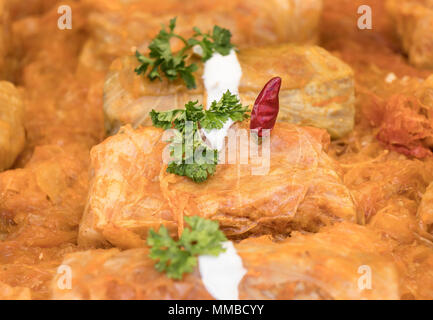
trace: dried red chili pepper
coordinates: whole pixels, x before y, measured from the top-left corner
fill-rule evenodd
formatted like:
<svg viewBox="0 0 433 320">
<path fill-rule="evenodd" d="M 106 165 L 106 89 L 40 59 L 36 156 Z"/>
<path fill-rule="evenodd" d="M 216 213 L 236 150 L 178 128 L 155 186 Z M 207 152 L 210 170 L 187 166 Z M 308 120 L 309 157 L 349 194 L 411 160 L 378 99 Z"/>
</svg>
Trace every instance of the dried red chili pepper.
<svg viewBox="0 0 433 320">
<path fill-rule="evenodd" d="M 272 130 L 275 125 L 279 110 L 279 93 L 281 85 L 281 77 L 274 77 L 266 84 L 258 96 L 256 100 L 251 114 L 250 129 L 258 129 L 258 136 L 262 138 L 262 129 L 268 129 Z"/>
</svg>

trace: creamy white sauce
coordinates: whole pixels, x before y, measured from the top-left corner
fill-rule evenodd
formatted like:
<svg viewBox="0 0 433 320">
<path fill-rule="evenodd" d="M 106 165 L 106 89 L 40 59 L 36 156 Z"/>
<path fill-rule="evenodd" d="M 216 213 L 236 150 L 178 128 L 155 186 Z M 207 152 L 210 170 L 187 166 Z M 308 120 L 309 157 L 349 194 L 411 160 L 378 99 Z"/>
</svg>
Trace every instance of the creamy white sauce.
<svg viewBox="0 0 433 320">
<path fill-rule="evenodd" d="M 230 119 L 228 119 L 224 124 L 222 128 L 221 129 L 203 130 L 202 131 L 211 147 L 219 151 L 223 148 L 225 140 L 226 135 L 227 137 L 228 131 L 229 129 L 234 122 Z"/>
<path fill-rule="evenodd" d="M 208 292 L 217 300 L 239 300 L 238 285 L 246 273 L 247 272 L 243 266 L 241 257 L 237 253 L 235 248 L 232 242 L 228 241 L 223 243 L 223 247 L 227 250 L 217 256 L 203 255 L 199 256 L 199 269 L 203 283 Z"/>
<path fill-rule="evenodd" d="M 390 73 L 386 76 L 385 81 L 387 83 L 391 83 L 397 79 L 397 76 L 392 72 Z"/>
<path fill-rule="evenodd" d="M 199 45 L 195 45 L 192 49 L 193 49 L 193 53 L 201 57 L 202 57 L 204 53 L 203 54 L 203 50 Z"/>
<path fill-rule="evenodd" d="M 224 93 L 228 90 L 233 94 L 238 95 L 239 84 L 242 76 L 242 70 L 235 51 L 232 49 L 229 55 L 223 56 L 218 53 L 214 53 L 210 59 L 205 62 L 203 79 L 207 95 L 206 107 L 209 109 L 213 101 L 219 101 Z M 222 129 L 202 130 L 210 145 L 213 149 L 221 150 L 224 145 L 224 141 L 230 127 L 234 123 L 230 118 Z"/>
</svg>

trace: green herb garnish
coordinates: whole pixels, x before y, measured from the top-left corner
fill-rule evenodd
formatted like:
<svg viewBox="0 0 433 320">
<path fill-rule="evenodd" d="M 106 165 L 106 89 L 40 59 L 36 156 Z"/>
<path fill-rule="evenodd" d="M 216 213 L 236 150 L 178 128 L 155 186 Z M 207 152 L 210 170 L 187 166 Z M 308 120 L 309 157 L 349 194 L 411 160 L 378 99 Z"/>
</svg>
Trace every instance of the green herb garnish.
<svg viewBox="0 0 433 320">
<path fill-rule="evenodd" d="M 176 24 L 176 17 L 170 20 L 168 32 L 164 25 L 158 35 L 152 41 L 148 47 L 150 51 L 149 57 L 145 56 L 136 50 L 136 56 L 141 65 L 134 70 L 138 75 L 147 73 L 148 67 L 150 70 L 147 76 L 152 81 L 156 79 L 162 79 L 161 72 L 171 81 L 175 80 L 179 77 L 183 79 L 189 89 L 197 87 L 192 73 L 198 69 L 196 64 L 187 65 L 185 61 L 187 56 L 186 51 L 191 47 L 185 39 L 179 35 L 175 34 L 174 31 Z M 180 51 L 175 54 L 172 53 L 170 42 L 171 38 L 178 38 L 184 43 L 184 47 Z"/>
<path fill-rule="evenodd" d="M 240 120 L 240 122 L 249 117 L 249 115 L 245 112 L 248 112 L 248 106 L 242 106 L 240 102 L 238 97 L 227 90 L 223 95 L 221 99 L 217 102 L 213 101 L 209 110 L 204 110 L 204 116 L 198 120 L 201 126 L 207 130 L 216 129 L 221 129 L 225 123 L 229 118 L 235 122 Z"/>
<path fill-rule="evenodd" d="M 194 28 L 195 33 L 193 37 L 187 40 L 174 32 L 176 25 L 176 17 L 170 20 L 168 32 L 164 25 L 157 36 L 150 43 L 149 47 L 150 52 L 148 57 L 136 50 L 136 57 L 141 64 L 134 71 L 139 75 L 147 73 L 147 77 L 152 81 L 156 79 L 162 80 L 162 74 L 166 76 L 168 80 L 173 81 L 180 78 L 184 81 L 188 89 L 196 88 L 196 83 L 193 74 L 198 68 L 194 63 L 187 65 L 186 60 L 189 54 L 188 52 L 193 46 L 197 45 L 201 47 L 203 51 L 203 55 L 202 60 L 205 61 L 209 59 L 215 51 L 223 55 L 228 55 L 234 46 L 230 43 L 231 35 L 229 30 L 216 26 L 215 25 L 212 34 L 203 34 L 198 28 Z M 171 38 L 178 38 L 184 43 L 184 47 L 177 53 L 173 53 L 171 49 L 170 42 Z"/>
<path fill-rule="evenodd" d="M 191 101 L 186 104 L 184 109 L 179 109 L 163 112 L 151 111 L 150 116 L 155 127 L 166 129 L 172 128 L 177 130 L 174 135 L 169 141 L 171 154 L 174 160 L 169 163 L 167 168 L 167 172 L 182 176 L 186 176 L 190 178 L 195 182 L 202 182 L 208 179 L 209 175 L 214 175 L 218 161 L 218 151 L 214 149 L 209 148 L 201 138 L 199 131 L 200 127 L 206 130 L 221 129 L 226 121 L 230 118 L 234 121 L 242 121 L 248 118 L 248 106 L 242 106 L 237 96 L 227 91 L 218 102 L 214 101 L 209 109 L 205 110 L 197 101 L 193 102 Z M 192 150 L 187 150 L 188 146 L 192 147 Z"/>
<path fill-rule="evenodd" d="M 188 42 L 191 45 L 198 45 L 202 48 L 203 54 L 202 60 L 206 61 L 211 57 L 214 52 L 217 52 L 224 56 L 228 55 L 234 46 L 231 42 L 231 33 L 229 30 L 222 28 L 218 26 L 214 26 L 212 34 L 208 33 L 205 34 L 201 32 L 199 28 L 195 27 L 193 29 L 195 33 L 193 38 L 189 39 Z M 201 37 L 201 40 L 196 39 Z"/>
<path fill-rule="evenodd" d="M 184 273 L 188 273 L 192 272 L 197 264 L 197 255 L 212 255 L 216 256 L 225 251 L 221 243 L 228 240 L 223 232 L 219 230 L 218 222 L 209 220 L 196 216 L 184 218 L 186 223 L 189 227 L 185 228 L 179 240 L 175 240 L 171 238 L 166 228 L 162 225 L 157 233 L 151 229 L 146 243 L 151 247 L 150 256 L 153 260 L 156 260 L 155 268 L 160 272 L 165 272 L 169 278 L 182 279 Z"/>
</svg>

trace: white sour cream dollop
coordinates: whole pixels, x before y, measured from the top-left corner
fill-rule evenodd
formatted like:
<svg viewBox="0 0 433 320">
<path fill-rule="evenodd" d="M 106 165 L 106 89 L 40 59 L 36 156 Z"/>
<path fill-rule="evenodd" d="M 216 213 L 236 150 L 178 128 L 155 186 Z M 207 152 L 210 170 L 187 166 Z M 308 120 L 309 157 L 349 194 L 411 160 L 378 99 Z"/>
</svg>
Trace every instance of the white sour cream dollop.
<svg viewBox="0 0 433 320">
<path fill-rule="evenodd" d="M 232 242 L 228 241 L 223 243 L 223 247 L 227 250 L 217 256 L 204 255 L 198 256 L 199 269 L 203 284 L 209 293 L 217 300 L 238 300 L 239 298 L 238 286 L 244 276 L 247 272 L 243 266 L 241 257 L 237 253 L 235 248 Z"/>
<path fill-rule="evenodd" d="M 388 73 L 385 79 L 385 81 L 386 83 L 390 83 L 394 82 L 397 78 L 397 77 L 394 73 L 390 72 L 392 73 Z"/>
<path fill-rule="evenodd" d="M 239 84 L 242 76 L 242 70 L 235 51 L 232 49 L 229 55 L 225 56 L 215 52 L 210 59 L 205 62 L 203 78 L 205 87 L 207 94 L 207 101 L 206 106 L 209 109 L 213 101 L 219 101 L 224 93 L 228 90 L 233 94 L 238 95 Z M 229 129 L 234 122 L 230 119 L 224 124 L 223 129 L 202 130 L 211 147 L 220 151 L 224 145 L 224 141 Z"/>
</svg>

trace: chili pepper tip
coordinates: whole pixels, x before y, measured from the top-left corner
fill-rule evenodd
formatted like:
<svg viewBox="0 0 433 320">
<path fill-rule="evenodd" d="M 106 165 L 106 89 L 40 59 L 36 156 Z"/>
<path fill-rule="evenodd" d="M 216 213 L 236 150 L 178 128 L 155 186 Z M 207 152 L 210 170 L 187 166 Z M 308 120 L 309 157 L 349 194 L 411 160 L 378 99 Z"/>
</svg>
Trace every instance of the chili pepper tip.
<svg viewBox="0 0 433 320">
<path fill-rule="evenodd" d="M 274 77 L 268 81 L 258 96 L 255 102 L 251 115 L 250 129 L 254 130 L 258 130 L 258 136 L 262 138 L 262 130 L 267 129 L 272 130 L 275 125 L 279 110 L 279 93 L 281 86 L 282 79 L 279 77 Z"/>
</svg>

